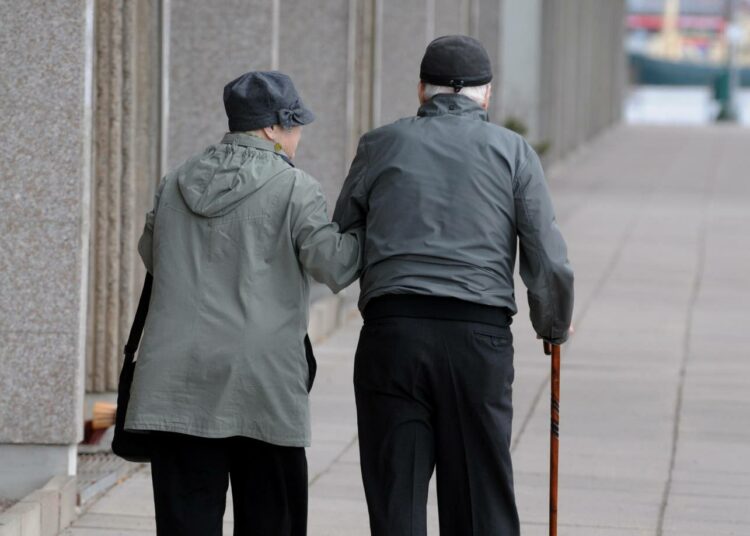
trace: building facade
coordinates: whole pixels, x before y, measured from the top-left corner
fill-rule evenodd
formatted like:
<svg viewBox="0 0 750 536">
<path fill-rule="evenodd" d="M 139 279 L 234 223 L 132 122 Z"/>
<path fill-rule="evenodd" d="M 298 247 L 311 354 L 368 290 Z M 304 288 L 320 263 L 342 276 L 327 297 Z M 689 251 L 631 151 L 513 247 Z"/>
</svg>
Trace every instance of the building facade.
<svg viewBox="0 0 750 536">
<path fill-rule="evenodd" d="M 159 177 L 197 151 L 219 140 L 227 127 L 222 102 L 222 85 L 245 71 L 277 68 L 290 74 L 307 104 L 319 118 L 305 130 L 296 163 L 321 181 L 330 203 L 335 200 L 361 133 L 416 111 L 419 61 L 427 43 L 439 34 L 464 33 L 479 37 L 489 51 L 496 72 L 491 118 L 500 124 L 511 118 L 528 126 L 531 139 L 549 144 L 548 159 L 559 159 L 619 120 L 624 76 L 623 50 L 624 1 L 570 0 L 294 0 L 109 0 L 32 1 L 21 4 L 0 1 L 0 54 L 3 64 L 0 104 L 5 121 L 0 126 L 5 149 L 0 157 L 0 241 L 0 496 L 18 497 L 42 484 L 50 475 L 76 473 L 76 445 L 82 437 L 84 394 L 115 391 L 121 356 L 143 275 L 135 245 Z"/>
</svg>

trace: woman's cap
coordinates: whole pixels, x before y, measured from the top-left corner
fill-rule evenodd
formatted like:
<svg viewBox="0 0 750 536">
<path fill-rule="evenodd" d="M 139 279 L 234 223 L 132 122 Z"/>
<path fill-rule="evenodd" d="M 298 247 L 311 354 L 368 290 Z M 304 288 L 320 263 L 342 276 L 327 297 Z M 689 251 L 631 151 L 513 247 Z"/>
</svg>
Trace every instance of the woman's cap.
<svg viewBox="0 0 750 536">
<path fill-rule="evenodd" d="M 247 73 L 228 83 L 224 88 L 223 98 L 230 131 L 250 131 L 278 124 L 285 128 L 309 124 L 315 119 L 314 115 L 302 102 L 290 77 L 278 71 L 256 71 Z"/>
<path fill-rule="evenodd" d="M 420 74 L 420 79 L 424 82 L 436 85 L 453 87 L 458 92 L 462 87 L 486 85 L 493 79 L 491 62 L 487 53 L 480 41 L 471 37 L 463 35 L 449 35 L 435 39 L 428 45 L 421 63 Z"/>
</svg>

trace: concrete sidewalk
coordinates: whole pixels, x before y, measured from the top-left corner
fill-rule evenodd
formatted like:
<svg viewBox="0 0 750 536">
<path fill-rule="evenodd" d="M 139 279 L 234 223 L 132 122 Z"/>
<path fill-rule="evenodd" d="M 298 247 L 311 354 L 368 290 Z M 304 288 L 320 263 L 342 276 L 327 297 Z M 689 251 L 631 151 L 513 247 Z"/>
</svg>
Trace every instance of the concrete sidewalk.
<svg viewBox="0 0 750 536">
<path fill-rule="evenodd" d="M 750 130 L 716 127 L 694 128 L 622 127 L 610 132 L 550 176 L 558 214 L 568 241 L 577 279 L 576 337 L 564 348 L 561 405 L 560 534 L 572 536 L 750 535 L 750 361 L 746 356 L 750 335 Z M 369 535 L 366 509 L 359 476 L 355 414 L 351 376 L 359 323 L 355 320 L 317 347 L 319 374 L 313 396 L 314 445 L 310 450 L 310 536 Z M 517 496 L 525 536 L 546 535 L 549 409 L 548 398 L 549 363 L 529 327 L 525 306 L 523 302 L 514 327 L 516 347 L 515 418 L 513 447 Z M 154 535 L 150 477 L 146 467 L 90 506 L 65 534 L 72 536 Z M 431 535 L 438 534 L 435 498 L 429 506 Z M 226 535 L 233 516 L 228 506 Z M 526 294 L 518 287 L 519 303 Z"/>
</svg>

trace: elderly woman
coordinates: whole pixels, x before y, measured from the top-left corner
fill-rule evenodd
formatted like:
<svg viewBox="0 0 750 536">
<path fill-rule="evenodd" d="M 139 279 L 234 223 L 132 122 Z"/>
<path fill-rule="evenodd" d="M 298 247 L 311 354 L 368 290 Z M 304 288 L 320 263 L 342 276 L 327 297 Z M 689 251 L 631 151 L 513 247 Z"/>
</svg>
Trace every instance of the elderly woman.
<svg viewBox="0 0 750 536">
<path fill-rule="evenodd" d="M 158 187 L 154 209 L 149 213 L 139 249 L 147 270 L 153 274 L 153 291 L 125 424 L 125 429 L 151 432 L 153 438 L 152 473 L 158 535 L 221 535 L 228 485 L 231 480 L 236 534 L 305 535 L 307 518 L 307 464 L 304 447 L 310 443 L 308 394 L 314 371 L 310 352 L 306 350 L 310 276 L 337 292 L 358 278 L 361 262 L 360 231 L 342 235 L 327 216 L 325 199 L 318 182 L 292 164 L 303 126 L 315 118 L 303 105 L 290 78 L 279 72 L 250 72 L 229 83 L 223 91 L 230 131 L 224 138 L 167 175 Z"/>
</svg>

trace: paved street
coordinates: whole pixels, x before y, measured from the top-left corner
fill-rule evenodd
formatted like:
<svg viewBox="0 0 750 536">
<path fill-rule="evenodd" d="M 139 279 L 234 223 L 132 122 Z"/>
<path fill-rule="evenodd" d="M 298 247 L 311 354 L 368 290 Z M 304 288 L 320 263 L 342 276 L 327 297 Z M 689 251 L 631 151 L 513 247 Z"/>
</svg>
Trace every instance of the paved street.
<svg viewBox="0 0 750 536">
<path fill-rule="evenodd" d="M 561 403 L 560 535 L 569 536 L 713 536 L 750 535 L 750 328 L 750 130 L 727 127 L 618 127 L 549 173 L 558 215 L 569 244 L 577 279 L 576 335 L 564 349 Z M 358 333 L 357 318 L 318 347 L 319 374 L 313 396 L 314 444 L 310 451 L 310 536 L 355 536 L 368 534 L 366 508 L 360 484 L 352 378 L 352 357 Z M 548 362 L 530 328 L 524 303 L 514 325 L 516 348 L 514 455 L 517 496 L 525 536 L 546 535 L 549 413 Z M 154 535 L 150 476 L 145 468 L 95 502 L 66 534 L 70 536 Z M 429 507 L 431 534 L 438 535 L 435 499 Z M 226 519 L 229 528 L 233 516 L 229 507 Z"/>
</svg>

